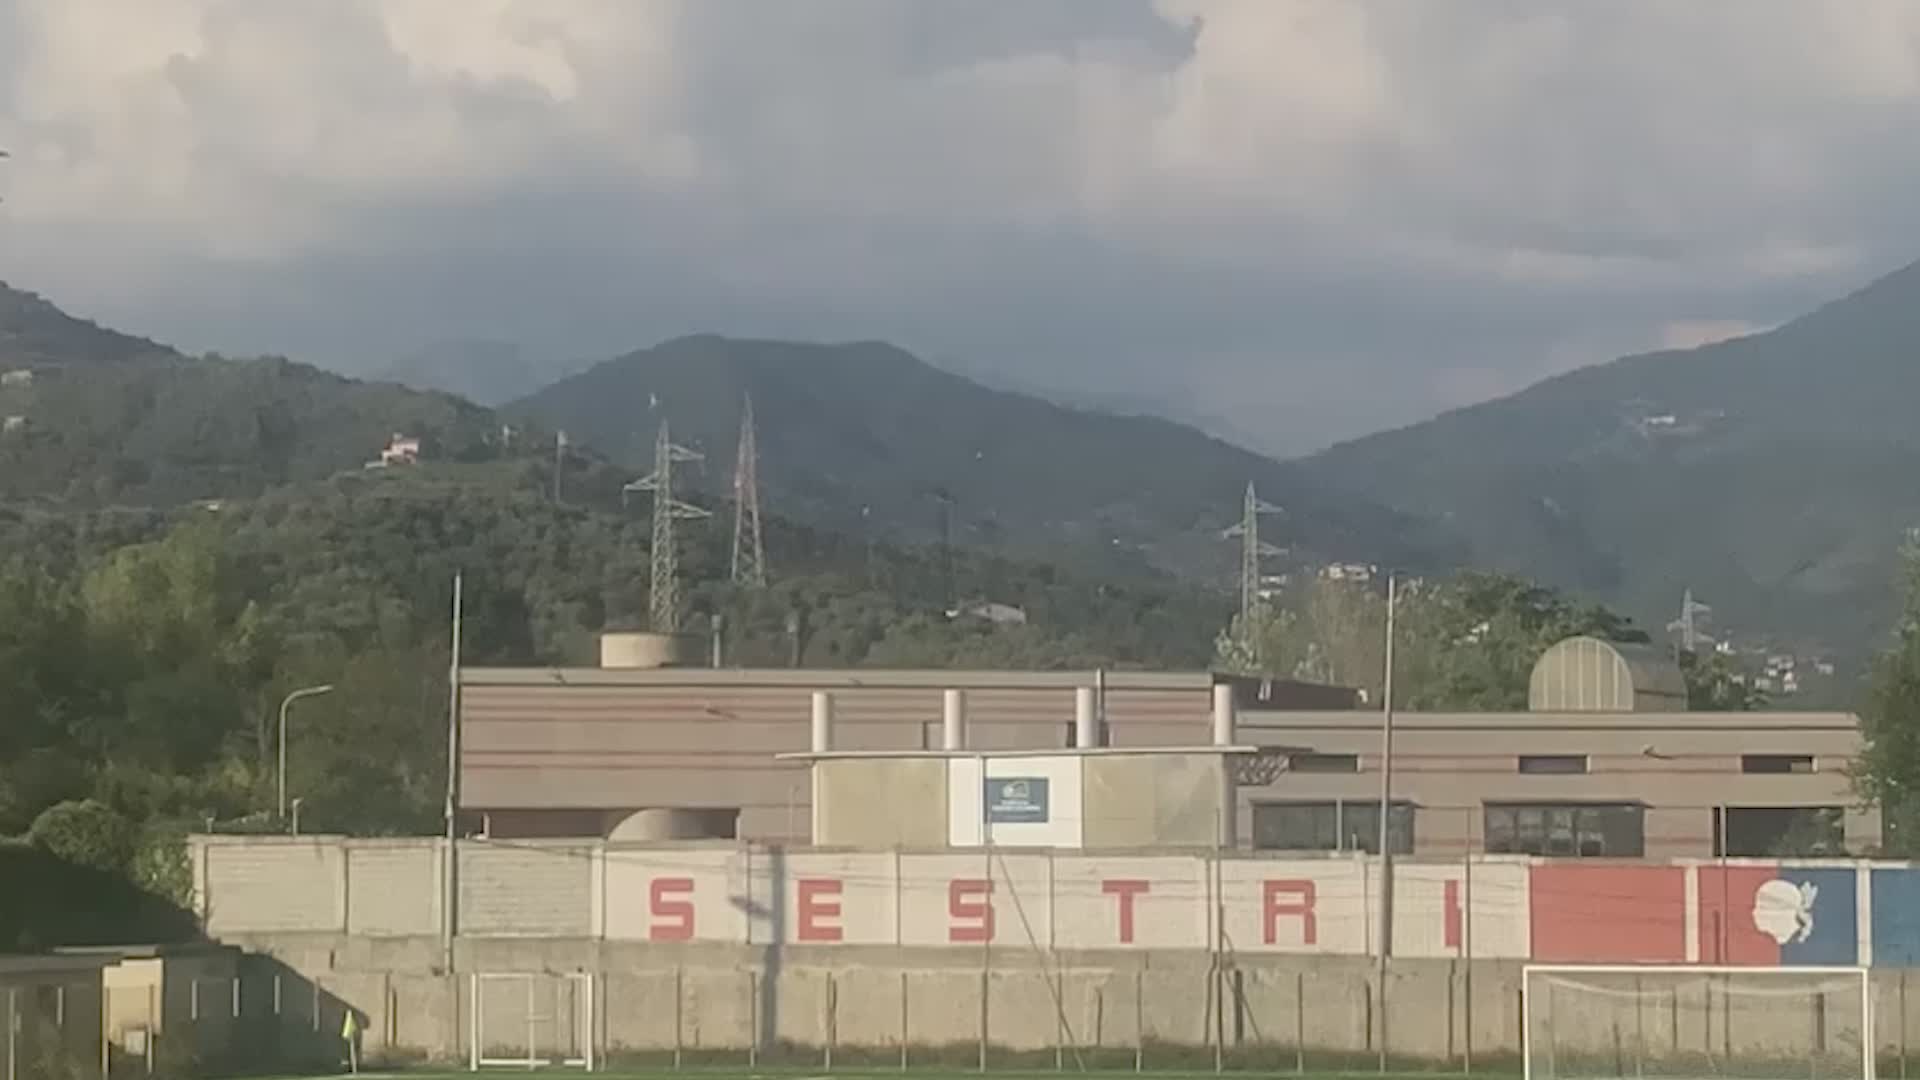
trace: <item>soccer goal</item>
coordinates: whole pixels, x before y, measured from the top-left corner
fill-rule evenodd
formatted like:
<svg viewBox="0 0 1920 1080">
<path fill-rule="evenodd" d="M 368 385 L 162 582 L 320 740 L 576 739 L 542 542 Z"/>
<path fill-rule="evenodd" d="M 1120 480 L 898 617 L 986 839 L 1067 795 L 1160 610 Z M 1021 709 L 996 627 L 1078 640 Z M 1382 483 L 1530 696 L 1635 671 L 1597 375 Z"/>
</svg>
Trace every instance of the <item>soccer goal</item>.
<svg viewBox="0 0 1920 1080">
<path fill-rule="evenodd" d="M 1870 972 L 1856 967 L 1765 967 L 1586 965 L 1529 965 L 1524 969 L 1522 999 L 1524 1069 L 1527 1080 L 1612 1080 L 1643 1077 L 1659 1080 L 1874 1080 L 1874 1041 Z"/>
<path fill-rule="evenodd" d="M 501 1066 L 522 1069 L 569 1067 L 592 1071 L 596 1066 L 594 1031 L 595 980 L 591 973 L 480 973 L 469 975 L 470 1070 Z"/>
</svg>

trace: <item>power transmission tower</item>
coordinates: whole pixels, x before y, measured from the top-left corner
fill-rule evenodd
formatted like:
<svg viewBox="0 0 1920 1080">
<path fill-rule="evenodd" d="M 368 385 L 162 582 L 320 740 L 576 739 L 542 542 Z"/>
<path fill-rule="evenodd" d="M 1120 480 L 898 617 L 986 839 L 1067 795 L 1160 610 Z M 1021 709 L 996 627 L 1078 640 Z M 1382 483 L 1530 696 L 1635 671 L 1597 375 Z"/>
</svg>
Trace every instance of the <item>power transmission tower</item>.
<svg viewBox="0 0 1920 1080">
<path fill-rule="evenodd" d="M 650 628 L 656 633 L 674 633 L 679 629 L 680 605 L 675 520 L 706 518 L 708 511 L 674 498 L 672 476 L 674 464 L 702 461 L 700 453 L 672 444 L 668 422 L 663 420 L 658 430 L 653 473 L 623 486 L 623 496 L 630 491 L 652 492 L 653 500 L 650 562 Z"/>
<path fill-rule="evenodd" d="M 1245 491 L 1242 520 L 1222 533 L 1225 538 L 1239 538 L 1242 543 L 1240 575 L 1240 612 L 1242 633 L 1251 634 L 1251 617 L 1259 602 L 1262 580 L 1261 559 L 1285 554 L 1285 549 L 1263 542 L 1259 534 L 1259 519 L 1261 515 L 1285 513 L 1281 507 L 1265 502 L 1258 497 L 1253 483 L 1249 482 Z"/>
<path fill-rule="evenodd" d="M 954 575 L 952 534 L 953 530 L 953 512 L 956 500 L 952 493 L 944 487 L 937 487 L 930 490 L 931 497 L 939 504 L 940 510 L 938 525 L 940 539 L 939 554 L 943 610 L 949 614 L 958 610 Z"/>
<path fill-rule="evenodd" d="M 744 398 L 744 407 L 734 474 L 735 514 L 731 558 L 731 579 L 735 585 L 759 589 L 767 584 L 768 571 L 764 552 L 757 475 L 757 439 L 751 396 Z"/>
<path fill-rule="evenodd" d="M 1702 644 L 1711 644 L 1713 640 L 1707 633 L 1703 625 L 1712 615 L 1713 607 L 1696 601 L 1690 588 L 1684 591 L 1680 616 L 1667 626 L 1668 631 L 1677 635 L 1679 650 L 1697 654 Z"/>
</svg>

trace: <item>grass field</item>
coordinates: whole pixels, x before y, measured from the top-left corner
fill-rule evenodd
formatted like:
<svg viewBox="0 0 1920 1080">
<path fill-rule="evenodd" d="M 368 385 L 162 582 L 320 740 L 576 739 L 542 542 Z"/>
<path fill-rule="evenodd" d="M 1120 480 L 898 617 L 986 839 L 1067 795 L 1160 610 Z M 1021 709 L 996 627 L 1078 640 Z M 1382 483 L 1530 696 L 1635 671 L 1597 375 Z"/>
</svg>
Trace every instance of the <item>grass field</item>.
<svg viewBox="0 0 1920 1080">
<path fill-rule="evenodd" d="M 1145 1080 L 1204 1080 L 1221 1076 L 1294 1076 L 1310 1080 L 1466 1080 L 1469 1075 L 1457 1070 L 1396 1070 L 1382 1073 L 1376 1067 L 1339 1070 L 1228 1067 L 1221 1070 L 1134 1070 L 1130 1068 L 1075 1068 L 1070 1062 L 1067 1068 L 989 1068 L 986 1073 L 976 1068 L 850 1068 L 784 1068 L 710 1067 L 663 1068 L 595 1068 L 592 1075 L 603 1080 L 829 1080 L 843 1076 L 857 1080 L 880 1080 L 886 1076 L 902 1076 L 916 1080 L 980 1080 L 985 1076 L 999 1080 L 1056 1080 L 1065 1074 L 1090 1074 L 1096 1076 L 1136 1076 Z M 359 1071 L 362 1080 L 472 1080 L 475 1075 L 464 1068 L 422 1067 Z M 585 1072 L 580 1068 L 484 1068 L 481 1074 L 538 1074 L 555 1078 Z M 318 1080 L 321 1075 L 332 1079 L 347 1073 L 343 1068 L 338 1072 L 305 1076 L 277 1076 L 268 1080 Z M 1516 1076 L 1499 1070 L 1475 1070 L 1471 1076 Z"/>
<path fill-rule="evenodd" d="M 705 1067 L 597 1070 L 592 1074 L 602 1080 L 829 1080 L 844 1077 L 860 1080 L 878 1080 L 885 1077 L 907 1077 L 916 1080 L 981 1080 L 982 1076 L 999 1080 L 1056 1080 L 1063 1075 L 1128 1076 L 1151 1080 L 1203 1080 L 1223 1076 L 1250 1077 L 1254 1076 L 1297 1077 L 1306 1080 L 1460 1080 L 1507 1075 L 1491 1071 L 1468 1074 L 1452 1071 L 1316 1070 L 1229 1068 L 1222 1070 L 1134 1070 L 1130 1068 L 1075 1069 L 1070 1063 L 1065 1069 L 989 1069 L 985 1074 L 976 1069 L 911 1068 L 907 1070 L 876 1068 L 789 1068 Z M 460 1068 L 422 1067 L 417 1069 L 363 1071 L 357 1075 L 364 1080 L 471 1080 L 476 1074 Z M 538 1069 L 488 1068 L 481 1073 L 557 1077 L 581 1074 L 584 1070 L 553 1068 Z M 320 1080 L 320 1075 L 332 1078 L 346 1074 L 344 1070 L 331 1074 L 277 1077 L 269 1080 Z"/>
</svg>

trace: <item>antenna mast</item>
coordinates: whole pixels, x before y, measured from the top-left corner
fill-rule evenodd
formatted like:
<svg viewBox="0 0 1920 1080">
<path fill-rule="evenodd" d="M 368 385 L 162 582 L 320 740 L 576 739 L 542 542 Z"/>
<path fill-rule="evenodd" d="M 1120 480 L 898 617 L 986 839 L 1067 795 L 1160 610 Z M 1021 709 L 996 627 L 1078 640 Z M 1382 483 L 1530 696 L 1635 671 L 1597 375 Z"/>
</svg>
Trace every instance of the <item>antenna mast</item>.
<svg viewBox="0 0 1920 1080">
<path fill-rule="evenodd" d="M 757 437 L 751 396 L 745 398 L 734 476 L 735 513 L 731 559 L 731 579 L 735 585 L 762 589 L 767 583 L 768 571 L 764 553 L 757 474 Z"/>
<path fill-rule="evenodd" d="M 680 594 L 674 521 L 682 519 L 697 519 L 709 516 L 706 510 L 674 498 L 672 482 L 673 464 L 701 461 L 700 453 L 672 444 L 668 422 L 663 420 L 656 436 L 654 473 L 623 486 L 623 495 L 634 490 L 653 493 L 653 508 L 650 557 L 650 628 L 657 633 L 675 633 L 679 628 Z"/>
</svg>

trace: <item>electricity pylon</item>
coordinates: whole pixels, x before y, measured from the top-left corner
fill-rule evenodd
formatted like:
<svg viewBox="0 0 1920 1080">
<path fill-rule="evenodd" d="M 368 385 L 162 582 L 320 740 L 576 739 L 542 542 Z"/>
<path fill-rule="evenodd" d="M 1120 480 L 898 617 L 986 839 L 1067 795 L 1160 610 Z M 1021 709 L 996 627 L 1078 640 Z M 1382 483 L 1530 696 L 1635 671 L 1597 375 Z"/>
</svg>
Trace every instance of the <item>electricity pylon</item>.
<svg viewBox="0 0 1920 1080">
<path fill-rule="evenodd" d="M 651 492 L 653 496 L 650 563 L 650 628 L 657 633 L 675 633 L 679 629 L 680 601 L 675 520 L 707 518 L 709 511 L 674 498 L 672 477 L 674 464 L 701 461 L 700 453 L 672 444 L 668 422 L 663 419 L 657 433 L 653 474 L 623 485 L 623 494 L 633 491 Z"/>
<path fill-rule="evenodd" d="M 761 589 L 767 584 L 768 570 L 764 552 L 757 474 L 757 438 L 751 396 L 745 397 L 734 475 L 735 514 L 731 558 L 731 579 L 735 585 Z"/>
<path fill-rule="evenodd" d="M 1242 543 L 1240 575 L 1240 614 L 1243 633 L 1252 633 L 1251 617 L 1259 602 L 1262 577 L 1261 560 L 1266 557 L 1285 554 L 1285 549 L 1263 542 L 1259 534 L 1259 519 L 1261 515 L 1284 513 L 1282 508 L 1258 498 L 1253 482 L 1249 482 L 1245 492 L 1242 518 L 1239 523 L 1223 531 L 1223 537 L 1240 539 Z"/>
</svg>

